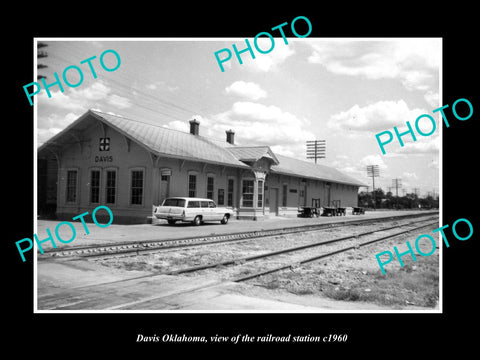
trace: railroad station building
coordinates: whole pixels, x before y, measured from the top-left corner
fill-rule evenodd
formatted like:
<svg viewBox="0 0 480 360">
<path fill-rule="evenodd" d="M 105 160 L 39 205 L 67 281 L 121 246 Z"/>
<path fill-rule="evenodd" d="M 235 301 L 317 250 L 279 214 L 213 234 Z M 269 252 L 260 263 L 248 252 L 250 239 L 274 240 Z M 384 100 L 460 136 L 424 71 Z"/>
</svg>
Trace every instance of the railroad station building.
<svg viewBox="0 0 480 360">
<path fill-rule="evenodd" d="M 161 204 L 166 197 L 176 196 L 203 197 L 212 199 L 219 205 L 233 208 L 238 218 L 257 220 L 270 216 L 296 216 L 299 206 L 357 206 L 358 189 L 365 184 L 333 168 L 276 154 L 267 146 L 235 146 L 234 131 L 226 129 L 226 139 L 214 140 L 200 136 L 200 122 L 191 119 L 189 133 L 148 124 L 134 120 L 93 110 L 89 110 L 70 125 L 47 141 L 38 148 L 37 167 L 37 209 L 39 214 L 54 213 L 58 219 L 71 219 L 100 205 L 106 205 L 113 211 L 115 223 L 145 223 L 151 220 L 153 206 Z"/>
</svg>

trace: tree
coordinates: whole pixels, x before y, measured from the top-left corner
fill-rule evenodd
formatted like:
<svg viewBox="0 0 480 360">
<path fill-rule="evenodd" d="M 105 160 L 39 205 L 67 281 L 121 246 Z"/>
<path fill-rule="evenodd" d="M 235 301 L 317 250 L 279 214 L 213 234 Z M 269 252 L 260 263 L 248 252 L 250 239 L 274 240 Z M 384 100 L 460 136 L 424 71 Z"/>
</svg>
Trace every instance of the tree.
<svg viewBox="0 0 480 360">
<path fill-rule="evenodd" d="M 377 189 L 373 192 L 375 193 L 363 191 L 358 194 L 358 205 L 362 207 L 374 208 L 374 198 L 375 200 L 375 208 L 396 209 L 418 209 L 420 207 L 425 209 L 435 208 L 439 208 L 439 201 L 438 196 L 435 197 L 429 194 L 424 198 L 420 199 L 416 193 L 407 193 L 406 195 L 397 197 L 393 195 L 391 191 L 385 192 L 380 188 Z"/>
<path fill-rule="evenodd" d="M 359 206 L 366 207 L 372 207 L 378 208 L 383 207 L 382 204 L 385 198 L 385 195 L 382 189 L 378 188 L 373 192 L 367 192 L 363 191 L 358 194 L 358 202 Z M 374 198 L 375 200 L 375 205 L 374 202 Z"/>
<path fill-rule="evenodd" d="M 434 208 L 438 208 L 439 206 L 438 196 L 437 198 L 435 198 L 430 195 L 429 195 L 424 198 L 420 199 L 419 201 L 421 208 L 428 208 L 426 209 Z"/>
</svg>

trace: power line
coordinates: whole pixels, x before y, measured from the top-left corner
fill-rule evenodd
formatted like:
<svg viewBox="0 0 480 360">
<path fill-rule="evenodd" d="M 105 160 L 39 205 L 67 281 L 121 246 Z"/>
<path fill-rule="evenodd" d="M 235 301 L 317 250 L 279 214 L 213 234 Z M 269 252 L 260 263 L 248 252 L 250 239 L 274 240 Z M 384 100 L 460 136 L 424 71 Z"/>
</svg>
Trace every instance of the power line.
<svg viewBox="0 0 480 360">
<path fill-rule="evenodd" d="M 107 77 L 105 79 L 108 83 L 112 83 L 116 85 L 115 92 L 122 94 L 136 106 L 141 107 L 155 113 L 171 117 L 179 120 L 183 120 L 188 117 L 201 112 L 168 100 L 164 100 L 147 93 L 140 88 L 132 86 L 129 78 L 130 73 L 125 69 L 123 73 L 119 72 L 116 76 L 117 80 Z M 80 60 L 84 54 L 79 57 L 75 54 L 79 50 L 71 47 L 66 49 L 70 56 L 62 56 L 57 53 L 52 54 L 52 57 L 62 61 L 66 64 L 74 64 Z M 133 103 L 132 100 L 132 92 L 136 93 L 135 97 L 147 105 L 142 105 L 138 102 Z M 149 105 L 163 109 L 171 113 L 166 113 L 152 108 L 148 106 Z M 182 100 L 189 96 L 186 91 L 182 90 Z M 130 82 L 128 85 L 118 80 L 118 77 Z M 77 57 L 76 60 L 67 59 L 71 56 L 73 58 Z M 136 75 L 136 79 L 138 79 L 139 75 Z M 172 115 L 176 112 L 177 116 Z M 186 115 L 183 117 L 182 112 Z M 67 44 L 71 44 L 68 41 Z"/>
<path fill-rule="evenodd" d="M 138 88 L 134 87 L 130 85 L 127 85 L 117 80 L 110 78 L 105 78 L 106 81 L 116 84 L 117 86 L 116 90 L 118 90 L 121 94 L 130 96 L 132 91 L 134 91 L 139 94 L 146 98 L 140 100 L 146 100 L 147 104 L 149 100 L 155 105 L 165 108 L 169 109 L 169 106 L 187 113 L 190 115 L 193 113 L 198 113 L 195 110 L 186 108 L 169 101 L 165 101 L 152 95 L 146 93 Z M 56 54 L 53 56 L 68 63 L 70 61 L 63 57 Z M 138 103 L 135 104 L 138 106 Z"/>
<path fill-rule="evenodd" d="M 376 208 L 375 191 L 375 177 L 379 177 L 379 166 L 377 165 L 367 165 L 366 169 L 367 171 L 367 176 L 372 177 L 373 187 L 372 185 L 373 203 L 374 209 Z"/>
<path fill-rule="evenodd" d="M 396 190 L 396 195 L 398 198 L 398 189 L 402 187 L 401 180 L 402 179 L 397 178 L 396 179 L 392 179 L 392 188 L 393 186 Z"/>
<path fill-rule="evenodd" d="M 396 191 L 396 206 L 398 210 L 398 189 L 402 187 L 401 180 L 402 179 L 397 178 L 396 179 L 392 179 L 392 187 L 395 187 Z"/>
</svg>

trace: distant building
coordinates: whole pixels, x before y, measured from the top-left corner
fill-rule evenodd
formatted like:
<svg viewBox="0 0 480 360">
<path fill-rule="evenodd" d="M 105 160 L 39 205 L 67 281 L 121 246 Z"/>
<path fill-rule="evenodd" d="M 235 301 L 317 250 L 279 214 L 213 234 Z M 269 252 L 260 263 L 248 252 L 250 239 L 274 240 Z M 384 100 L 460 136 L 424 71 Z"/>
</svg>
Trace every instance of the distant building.
<svg viewBox="0 0 480 360">
<path fill-rule="evenodd" d="M 331 206 L 357 206 L 358 187 L 365 185 L 333 168 L 275 154 L 268 146 L 237 146 L 234 142 L 234 131 L 226 130 L 226 141 L 216 141 L 200 135 L 200 123 L 195 120 L 190 121 L 190 134 L 97 111 L 90 110 L 38 148 L 38 166 L 37 207 L 39 213 L 55 212 L 58 219 L 69 219 L 104 204 L 111 209 L 116 223 L 146 223 L 152 214 L 152 206 L 160 204 L 166 197 L 175 196 L 206 197 L 214 200 L 218 205 L 234 208 L 238 218 L 260 219 L 266 216 L 296 216 L 298 207 L 304 205 Z"/>
</svg>

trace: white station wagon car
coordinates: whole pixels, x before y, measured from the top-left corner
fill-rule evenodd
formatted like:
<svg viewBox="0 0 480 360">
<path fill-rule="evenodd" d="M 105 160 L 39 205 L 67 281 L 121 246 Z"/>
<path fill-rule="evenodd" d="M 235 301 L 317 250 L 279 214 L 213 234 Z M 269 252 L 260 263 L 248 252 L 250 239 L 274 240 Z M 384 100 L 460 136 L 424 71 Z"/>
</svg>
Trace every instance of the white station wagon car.
<svg viewBox="0 0 480 360">
<path fill-rule="evenodd" d="M 206 221 L 221 221 L 222 224 L 227 224 L 228 221 L 234 214 L 233 210 L 223 207 L 217 207 L 214 201 L 210 199 L 182 197 L 172 197 L 164 200 L 161 206 L 155 207 L 153 215 L 158 219 L 166 219 L 171 226 L 177 221 L 188 222 L 192 222 L 197 226 Z"/>
</svg>

